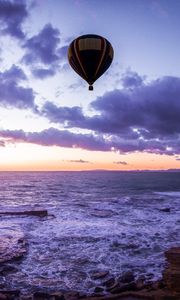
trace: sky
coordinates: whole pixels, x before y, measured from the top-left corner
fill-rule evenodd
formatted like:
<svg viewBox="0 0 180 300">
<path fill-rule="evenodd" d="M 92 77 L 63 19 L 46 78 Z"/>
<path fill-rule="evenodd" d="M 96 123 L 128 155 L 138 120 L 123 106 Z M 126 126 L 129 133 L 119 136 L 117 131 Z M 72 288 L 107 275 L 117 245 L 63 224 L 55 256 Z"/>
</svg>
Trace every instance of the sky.
<svg viewBox="0 0 180 300">
<path fill-rule="evenodd" d="M 0 0 L 0 171 L 20 171 L 30 170 L 34 171 L 83 170 L 105 169 L 112 170 L 139 170 L 180 169 L 180 30 L 180 0 L 33 0 Z M 94 83 L 94 91 L 89 91 L 87 83 L 74 72 L 68 63 L 67 56 L 68 47 L 72 40 L 84 34 L 98 34 L 109 40 L 114 50 L 114 59 L 108 71 Z"/>
</svg>

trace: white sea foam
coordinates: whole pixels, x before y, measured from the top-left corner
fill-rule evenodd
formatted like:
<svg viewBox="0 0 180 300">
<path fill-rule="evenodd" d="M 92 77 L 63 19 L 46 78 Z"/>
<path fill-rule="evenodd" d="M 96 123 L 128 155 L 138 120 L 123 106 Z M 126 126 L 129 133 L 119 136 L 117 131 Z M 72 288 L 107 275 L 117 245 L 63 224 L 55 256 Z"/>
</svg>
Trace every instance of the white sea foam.
<svg viewBox="0 0 180 300">
<path fill-rule="evenodd" d="M 174 178 L 168 178 L 169 183 L 167 187 L 167 177 L 163 174 L 138 174 L 107 173 L 76 173 L 27 173 L 11 174 L 11 178 L 7 177 L 0 189 L 1 207 L 4 210 L 12 206 L 16 209 L 24 207 L 31 209 L 37 207 L 48 209 L 49 213 L 55 215 L 55 218 L 21 217 L 4 217 L 0 219 L 6 230 L 18 227 L 24 232 L 28 242 L 28 254 L 18 266 L 19 270 L 16 276 L 10 274 L 6 276 L 6 283 L 11 282 L 12 287 L 28 289 L 39 287 L 46 288 L 50 285 L 52 289 L 63 288 L 86 290 L 91 290 L 97 283 L 90 277 L 93 272 L 99 270 L 108 270 L 116 276 L 127 270 L 131 269 L 137 274 L 154 273 L 155 277 L 159 277 L 163 268 L 164 258 L 163 254 L 164 250 L 178 243 L 180 230 L 179 215 L 180 205 L 179 201 L 178 180 L 174 192 Z M 165 192 L 161 192 L 163 184 Z M 168 212 L 162 208 L 169 208 Z"/>
<path fill-rule="evenodd" d="M 164 196 L 168 196 L 173 197 L 180 198 L 180 191 L 166 191 L 162 192 L 155 192 L 156 194 Z"/>
</svg>

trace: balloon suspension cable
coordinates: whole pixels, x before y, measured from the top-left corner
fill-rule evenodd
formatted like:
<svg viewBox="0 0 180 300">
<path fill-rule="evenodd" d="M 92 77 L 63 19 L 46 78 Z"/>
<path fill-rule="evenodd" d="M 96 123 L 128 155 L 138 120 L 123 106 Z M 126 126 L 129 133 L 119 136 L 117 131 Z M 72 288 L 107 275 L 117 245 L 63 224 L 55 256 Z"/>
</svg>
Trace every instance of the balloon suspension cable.
<svg viewBox="0 0 180 300">
<path fill-rule="evenodd" d="M 89 85 L 89 90 L 92 91 L 93 91 L 93 85 Z"/>
</svg>

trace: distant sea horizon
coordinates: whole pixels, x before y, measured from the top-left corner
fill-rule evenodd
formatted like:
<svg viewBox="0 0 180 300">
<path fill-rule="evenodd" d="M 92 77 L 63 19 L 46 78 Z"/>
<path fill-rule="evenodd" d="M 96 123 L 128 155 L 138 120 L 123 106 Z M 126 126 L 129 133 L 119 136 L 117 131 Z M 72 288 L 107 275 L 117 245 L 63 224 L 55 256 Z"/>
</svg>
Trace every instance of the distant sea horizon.
<svg viewBox="0 0 180 300">
<path fill-rule="evenodd" d="M 5 172 L 180 172 L 180 168 L 171 168 L 169 169 L 141 169 L 123 170 L 105 169 L 98 169 L 76 170 L 0 170 L 0 173 Z"/>
</svg>

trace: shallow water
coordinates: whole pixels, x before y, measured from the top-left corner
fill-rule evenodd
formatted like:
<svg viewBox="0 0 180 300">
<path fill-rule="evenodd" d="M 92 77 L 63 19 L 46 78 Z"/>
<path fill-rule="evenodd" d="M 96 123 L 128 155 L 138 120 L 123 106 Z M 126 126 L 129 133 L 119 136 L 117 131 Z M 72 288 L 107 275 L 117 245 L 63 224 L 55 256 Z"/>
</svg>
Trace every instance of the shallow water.
<svg viewBox="0 0 180 300">
<path fill-rule="evenodd" d="M 98 283 L 91 278 L 94 271 L 108 270 L 116 276 L 127 270 L 132 270 L 137 274 L 153 273 L 155 279 L 161 276 L 164 263 L 164 250 L 178 244 L 180 228 L 180 173 L 164 172 L 141 173 L 137 172 L 0 172 L 0 211 L 11 209 L 34 209 L 40 208 L 47 209 L 50 214 L 56 218 L 50 216 L 45 218 L 31 217 L 0 217 L 0 236 L 11 234 L 15 235 L 24 234 L 28 242 L 28 252 L 22 261 L 13 263 L 18 269 L 15 275 L 9 274 L 0 279 L 1 283 L 8 287 L 29 290 L 38 288 L 65 289 L 72 289 L 84 291 L 90 291 Z M 165 212 L 162 208 L 169 208 L 171 212 Z"/>
</svg>

